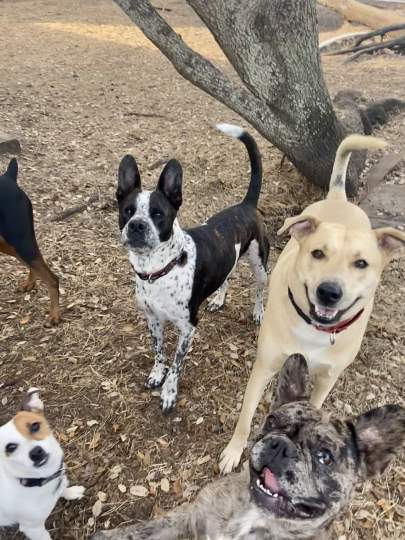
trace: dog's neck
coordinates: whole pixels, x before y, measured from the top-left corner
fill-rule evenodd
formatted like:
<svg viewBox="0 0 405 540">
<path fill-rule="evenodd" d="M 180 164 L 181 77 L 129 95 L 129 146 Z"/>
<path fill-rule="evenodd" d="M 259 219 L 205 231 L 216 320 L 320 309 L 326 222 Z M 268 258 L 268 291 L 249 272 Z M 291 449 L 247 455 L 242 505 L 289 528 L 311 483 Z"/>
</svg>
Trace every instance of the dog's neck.
<svg viewBox="0 0 405 540">
<path fill-rule="evenodd" d="M 173 223 L 172 236 L 165 242 L 161 242 L 156 248 L 145 250 L 129 251 L 129 259 L 134 269 L 137 273 L 148 274 L 152 274 L 158 272 L 167 266 L 172 261 L 181 254 L 185 246 L 185 235 L 176 218 Z"/>
</svg>

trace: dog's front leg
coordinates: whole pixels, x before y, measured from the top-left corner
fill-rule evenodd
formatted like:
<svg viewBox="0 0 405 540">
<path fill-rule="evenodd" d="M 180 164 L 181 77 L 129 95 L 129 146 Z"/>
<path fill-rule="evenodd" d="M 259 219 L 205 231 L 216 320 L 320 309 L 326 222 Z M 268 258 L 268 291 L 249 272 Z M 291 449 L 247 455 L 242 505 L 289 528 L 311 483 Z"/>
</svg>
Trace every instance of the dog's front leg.
<svg viewBox="0 0 405 540">
<path fill-rule="evenodd" d="M 178 387 L 178 381 L 184 359 L 189 349 L 195 332 L 195 328 L 189 321 L 185 321 L 180 327 L 180 335 L 173 363 L 168 373 L 164 384 L 162 388 L 160 402 L 163 413 L 167 414 L 171 412 L 176 404 Z"/>
<path fill-rule="evenodd" d="M 20 524 L 19 528 L 22 533 L 30 540 L 52 540 L 50 534 L 46 529 L 44 524 L 35 526 L 26 524 Z"/>
<path fill-rule="evenodd" d="M 154 365 L 145 383 L 145 386 L 150 389 L 158 387 L 162 385 L 165 379 L 168 369 L 166 365 L 164 350 L 164 324 L 156 317 L 148 313 L 147 318 L 148 325 L 152 340 L 152 344 L 155 355 Z"/>
<path fill-rule="evenodd" d="M 238 420 L 236 428 L 231 440 L 221 454 L 219 467 L 222 474 L 228 474 L 238 465 L 249 436 L 252 419 L 265 389 L 270 380 L 276 373 L 276 371 L 271 370 L 266 362 L 262 361 L 258 358 L 255 363 L 247 385 L 244 397 L 242 409 Z"/>
</svg>

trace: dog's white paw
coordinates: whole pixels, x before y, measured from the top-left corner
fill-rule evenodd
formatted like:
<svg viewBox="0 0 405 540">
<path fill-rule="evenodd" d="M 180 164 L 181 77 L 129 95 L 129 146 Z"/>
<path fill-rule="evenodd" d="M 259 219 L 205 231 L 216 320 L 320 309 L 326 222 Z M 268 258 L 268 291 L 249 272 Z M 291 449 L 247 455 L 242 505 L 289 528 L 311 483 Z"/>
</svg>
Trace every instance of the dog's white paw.
<svg viewBox="0 0 405 540">
<path fill-rule="evenodd" d="M 220 457 L 219 467 L 221 474 L 226 474 L 231 473 L 233 469 L 237 467 L 240 461 L 246 442 L 239 439 L 232 439 L 227 446 L 223 451 Z"/>
<path fill-rule="evenodd" d="M 163 414 L 169 414 L 173 410 L 176 404 L 177 396 L 178 376 L 170 372 L 169 373 L 163 385 L 160 397 L 160 404 Z"/>
<path fill-rule="evenodd" d="M 215 295 L 208 303 L 207 310 L 210 312 L 215 312 L 219 310 L 223 307 L 225 303 L 225 299 L 223 296 Z"/>
<path fill-rule="evenodd" d="M 67 500 L 72 500 L 81 499 L 84 495 L 85 491 L 85 487 L 81 486 L 70 486 L 72 487 L 67 487 L 62 494 L 62 497 L 66 499 Z"/>
<path fill-rule="evenodd" d="M 264 308 L 263 304 L 259 304 L 261 305 L 255 305 L 253 312 L 253 320 L 256 325 L 260 326 L 263 320 L 264 316 Z"/>
<path fill-rule="evenodd" d="M 168 367 L 163 364 L 157 364 L 159 365 L 154 365 L 145 383 L 146 388 L 151 389 L 156 388 L 162 385 L 166 377 L 168 371 Z"/>
</svg>

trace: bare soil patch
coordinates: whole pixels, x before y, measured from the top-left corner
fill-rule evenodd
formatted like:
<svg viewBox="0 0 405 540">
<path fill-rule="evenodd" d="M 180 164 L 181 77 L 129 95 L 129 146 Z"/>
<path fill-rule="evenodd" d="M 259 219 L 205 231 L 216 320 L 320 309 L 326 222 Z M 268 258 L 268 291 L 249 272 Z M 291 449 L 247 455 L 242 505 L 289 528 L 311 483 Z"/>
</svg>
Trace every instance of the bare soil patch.
<svg viewBox="0 0 405 540">
<path fill-rule="evenodd" d="M 239 200 L 248 185 L 248 166 L 244 148 L 213 129 L 218 120 L 244 124 L 236 115 L 187 83 L 110 1 L 8 0 L 0 2 L 1 128 L 22 135 L 21 182 L 34 204 L 37 234 L 44 255 L 61 278 L 64 323 L 55 329 L 44 326 L 49 301 L 44 287 L 23 296 L 16 290 L 26 271 L 11 259 L 1 257 L 0 297 L 0 422 L 10 419 L 29 385 L 41 387 L 49 418 L 64 447 L 71 481 L 87 486 L 86 498 L 80 502 L 59 504 L 47 523 L 55 540 L 84 539 L 97 528 L 112 527 L 147 518 L 193 497 L 198 489 L 217 476 L 217 457 L 232 434 L 255 352 L 257 331 L 251 320 L 252 294 L 249 270 L 244 262 L 233 277 L 226 307 L 216 315 L 201 311 L 201 322 L 183 374 L 178 411 L 171 417 L 162 417 L 157 396 L 142 387 L 153 361 L 146 324 L 134 305 L 131 268 L 119 243 L 116 209 L 107 203 L 114 197 L 118 160 L 131 148 L 139 163 L 145 186 L 154 186 L 160 171 L 147 168 L 161 157 L 178 157 L 185 172 L 182 225 L 198 224 L 216 211 Z M 331 409 L 354 413 L 385 403 L 404 402 L 404 329 L 405 273 L 403 264 L 394 263 L 385 273 L 359 357 L 338 382 L 325 405 Z M 335 526 L 340 540 L 405 538 L 405 463 L 398 459 L 383 478 L 361 486 L 350 509 Z M 264 159 L 264 186 L 260 206 L 266 217 L 271 244 L 271 268 L 283 245 L 274 235 L 283 220 L 323 194 L 308 185 L 287 162 L 280 171 L 281 152 L 256 134 Z M 335 58 L 324 58 L 325 76 L 332 93 L 349 88 L 360 90 L 370 99 L 405 96 L 405 59 L 387 54 L 348 65 Z M 200 21 L 178 0 L 155 3 L 171 10 L 161 12 L 196 49 L 227 68 L 224 57 Z M 380 131 L 395 151 L 405 151 L 405 113 Z M 96 193 L 102 202 L 60 223 L 51 221 L 54 214 L 87 201 Z M 404 163 L 386 180 L 401 185 L 405 180 Z M 101 514 L 94 519 L 92 509 L 101 492 L 105 493 Z M 132 496 L 129 488 L 142 485 L 148 489 L 148 497 Z M 254 422 L 258 426 L 269 406 L 264 400 Z M 168 334 L 169 350 L 173 350 L 176 336 Z M 1 169 L 6 167 L 7 156 L 0 156 Z M 4 539 L 15 538 L 11 531 L 2 533 Z"/>
</svg>

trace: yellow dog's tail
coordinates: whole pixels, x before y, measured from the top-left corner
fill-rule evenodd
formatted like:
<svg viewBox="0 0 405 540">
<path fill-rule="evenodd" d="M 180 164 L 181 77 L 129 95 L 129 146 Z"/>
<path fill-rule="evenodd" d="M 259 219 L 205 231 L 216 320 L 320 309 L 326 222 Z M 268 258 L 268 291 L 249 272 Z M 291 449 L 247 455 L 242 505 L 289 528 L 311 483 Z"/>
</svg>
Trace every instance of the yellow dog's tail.
<svg viewBox="0 0 405 540">
<path fill-rule="evenodd" d="M 347 169 L 350 158 L 352 152 L 358 150 L 370 150 L 379 149 L 387 146 L 387 142 L 379 138 L 368 136 L 354 134 L 346 137 L 341 143 L 337 151 L 334 164 L 329 187 L 327 199 L 337 199 L 342 198 L 346 199 L 346 179 Z"/>
</svg>

